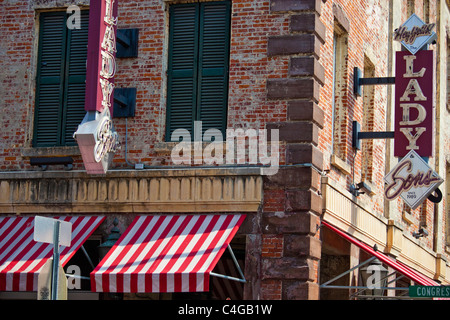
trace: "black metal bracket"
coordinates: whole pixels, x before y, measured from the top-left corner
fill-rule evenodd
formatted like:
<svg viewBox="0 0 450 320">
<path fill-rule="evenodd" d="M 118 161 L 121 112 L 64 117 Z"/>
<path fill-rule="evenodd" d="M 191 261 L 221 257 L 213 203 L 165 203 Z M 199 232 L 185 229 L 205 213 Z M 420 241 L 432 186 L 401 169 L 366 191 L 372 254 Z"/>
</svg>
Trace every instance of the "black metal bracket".
<svg viewBox="0 0 450 320">
<path fill-rule="evenodd" d="M 363 79 L 361 70 L 357 67 L 355 67 L 354 70 L 354 93 L 357 97 L 362 95 L 362 90 L 361 86 L 368 85 L 391 85 L 395 84 L 395 77 L 388 77 L 368 78 L 364 78 Z"/>
<path fill-rule="evenodd" d="M 136 95 L 137 91 L 136 88 L 114 88 L 114 101 L 113 114 L 113 118 L 126 117 L 135 117 Z"/>
<path fill-rule="evenodd" d="M 385 132 L 360 132 L 361 128 L 360 124 L 356 121 L 353 121 L 352 136 L 352 147 L 358 150 L 361 150 L 361 145 L 360 140 L 363 139 L 390 139 L 394 138 L 394 133 L 393 131 Z"/>
<path fill-rule="evenodd" d="M 131 58 L 138 57 L 138 47 L 139 29 L 117 29 L 117 40 L 116 45 L 117 49 L 116 56 L 118 58 Z"/>
<path fill-rule="evenodd" d="M 431 193 L 428 197 L 428 199 L 434 203 L 438 203 L 442 201 L 443 197 L 442 193 L 438 187 L 437 189 L 435 189 L 433 193 Z M 433 195 L 434 192 L 437 195 Z"/>
<path fill-rule="evenodd" d="M 51 165 L 64 165 L 66 170 L 72 170 L 73 166 L 73 161 L 72 157 L 32 157 L 34 158 L 30 158 L 30 164 L 33 166 L 39 166 L 43 171 L 47 170 L 48 166 Z"/>
<path fill-rule="evenodd" d="M 370 186 L 363 181 L 357 184 L 352 184 L 350 187 L 350 193 L 356 197 L 357 197 L 362 194 L 374 195 L 372 194 L 374 194 L 371 189 Z"/>
</svg>

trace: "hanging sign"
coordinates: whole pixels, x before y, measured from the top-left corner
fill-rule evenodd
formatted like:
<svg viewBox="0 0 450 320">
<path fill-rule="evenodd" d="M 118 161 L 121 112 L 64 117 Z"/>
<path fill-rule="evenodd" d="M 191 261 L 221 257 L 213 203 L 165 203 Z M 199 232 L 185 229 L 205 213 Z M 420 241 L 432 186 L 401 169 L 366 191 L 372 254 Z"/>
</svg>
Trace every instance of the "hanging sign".
<svg viewBox="0 0 450 320">
<path fill-rule="evenodd" d="M 410 53 L 415 54 L 426 45 L 437 39 L 436 33 L 432 31 L 435 27 L 434 23 L 427 24 L 422 21 L 416 14 L 412 14 L 410 18 L 401 26 L 395 30 L 394 35 L 394 41 L 399 41 Z"/>
<path fill-rule="evenodd" d="M 105 108 L 101 113 L 95 112 L 88 112 L 80 125 L 74 135 L 74 137 L 77 141 L 83 161 L 87 173 L 92 174 L 105 174 L 107 171 L 115 153 L 119 147 L 118 135 L 114 128 L 111 117 L 109 112 L 109 108 Z"/>
<path fill-rule="evenodd" d="M 429 157 L 433 155 L 434 123 L 433 109 L 434 103 L 434 51 L 422 50 L 413 55 L 406 51 L 396 52 L 395 102 L 395 119 L 394 156 L 399 157 L 404 157 L 409 151 L 413 150 L 423 157 Z"/>
<path fill-rule="evenodd" d="M 55 226 L 57 222 L 56 219 L 39 216 L 36 216 L 34 220 L 34 230 L 33 239 L 37 242 L 50 243 L 54 243 Z M 59 245 L 65 246 L 67 247 L 71 245 L 72 235 L 72 223 L 64 221 L 58 220 L 59 227 Z"/>
<path fill-rule="evenodd" d="M 108 169 L 114 155 L 118 148 L 118 136 L 112 124 L 112 115 L 114 102 L 114 78 L 116 70 L 116 60 L 117 6 L 117 0 L 91 0 L 89 18 L 88 51 L 86 83 L 85 109 L 87 113 L 74 135 L 79 147 L 87 173 L 92 174 L 105 174 Z"/>
<path fill-rule="evenodd" d="M 116 60 L 115 62 L 116 50 L 117 16 L 117 0 L 91 0 L 89 19 L 88 49 L 86 84 L 85 111 L 93 111 L 102 112 L 104 108 L 109 108 L 112 115 L 114 83 L 114 78 L 116 70 Z"/>
<path fill-rule="evenodd" d="M 385 196 L 387 200 L 394 200 L 399 196 L 413 209 L 417 208 L 433 191 L 437 189 L 444 180 L 412 149 L 392 170 L 384 179 L 386 184 L 385 189 Z"/>
</svg>

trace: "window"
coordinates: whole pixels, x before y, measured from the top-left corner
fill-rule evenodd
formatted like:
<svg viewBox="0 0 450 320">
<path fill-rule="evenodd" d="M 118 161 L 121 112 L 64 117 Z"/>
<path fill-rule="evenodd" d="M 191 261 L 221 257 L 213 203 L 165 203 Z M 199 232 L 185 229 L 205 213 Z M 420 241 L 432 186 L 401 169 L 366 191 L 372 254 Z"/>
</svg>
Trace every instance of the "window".
<svg viewBox="0 0 450 320">
<path fill-rule="evenodd" d="M 364 86 L 363 91 L 363 116 L 362 131 L 367 132 L 374 132 L 375 120 L 374 100 L 375 98 L 375 86 Z M 373 161 L 374 143 L 373 139 L 368 139 L 362 141 L 362 176 L 363 180 L 367 181 L 372 182 L 373 174 Z M 364 78 L 371 78 L 375 77 L 375 67 L 374 65 L 367 56 L 365 56 L 364 65 Z"/>
<path fill-rule="evenodd" d="M 407 0 L 407 18 L 409 18 L 415 11 L 415 0 Z"/>
<path fill-rule="evenodd" d="M 229 42 L 230 34 L 230 18 L 231 6 L 230 1 L 217 1 L 172 5 L 169 10 L 170 18 L 168 72 L 166 140 L 170 142 L 172 133 L 175 129 L 187 129 L 193 135 L 194 121 L 202 121 L 202 133 L 209 129 L 214 128 L 224 133 L 226 126 L 226 116 L 228 93 Z"/>
<path fill-rule="evenodd" d="M 446 190 L 443 192 L 445 201 L 444 204 L 446 212 L 446 245 L 450 247 L 450 164 L 447 163 L 446 170 L 446 174 L 444 190 Z"/>
<path fill-rule="evenodd" d="M 333 84 L 333 139 L 332 143 L 333 147 L 333 154 L 345 162 L 347 154 L 347 137 L 348 133 L 347 122 L 347 85 L 346 80 L 348 77 L 347 67 L 348 51 L 348 34 L 337 23 L 335 27 L 333 57 L 334 61 Z"/>
<path fill-rule="evenodd" d="M 424 0 L 423 4 L 424 18 L 424 22 L 426 23 L 430 23 L 430 1 L 428 0 Z"/>
<path fill-rule="evenodd" d="M 86 113 L 84 108 L 87 50 L 89 13 L 83 9 L 81 13 L 81 29 L 69 29 L 66 24 L 67 20 L 70 15 L 65 12 L 48 12 L 40 14 L 39 45 L 36 84 L 35 116 L 33 146 L 38 147 L 71 146 L 76 144 L 73 135 Z"/>
</svg>

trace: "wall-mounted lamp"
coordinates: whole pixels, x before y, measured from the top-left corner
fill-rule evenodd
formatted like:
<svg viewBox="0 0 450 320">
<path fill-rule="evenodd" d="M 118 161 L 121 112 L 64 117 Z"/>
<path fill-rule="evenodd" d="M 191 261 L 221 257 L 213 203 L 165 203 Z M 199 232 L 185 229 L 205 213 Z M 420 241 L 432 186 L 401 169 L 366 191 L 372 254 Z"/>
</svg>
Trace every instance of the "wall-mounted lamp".
<svg viewBox="0 0 450 320">
<path fill-rule="evenodd" d="M 371 189 L 369 185 L 364 182 L 361 182 L 357 184 L 353 184 L 350 186 L 350 190 L 351 194 L 357 197 L 362 194 L 366 194 L 371 195 L 373 194 Z"/>
<path fill-rule="evenodd" d="M 113 223 L 113 227 L 105 242 L 98 246 L 99 255 L 100 261 L 105 257 L 120 237 L 121 236 L 119 228 L 117 227 L 119 222 L 117 218 L 114 218 Z M 101 299 L 106 300 L 119 300 L 123 299 L 123 293 L 104 293 L 102 294 L 101 295 Z"/>
<path fill-rule="evenodd" d="M 421 228 L 420 228 L 418 232 L 414 232 L 412 233 L 413 237 L 416 237 L 414 238 L 419 239 L 421 237 L 427 237 L 429 235 L 427 231 L 425 229 Z"/>
<path fill-rule="evenodd" d="M 374 298 L 382 296 L 386 286 L 387 279 L 388 273 L 388 269 L 384 268 L 381 261 L 378 259 L 374 259 L 369 265 L 365 267 L 360 269 L 360 272 L 364 285 L 368 287 L 367 291 L 368 291 L 369 295 L 374 296 Z"/>
</svg>

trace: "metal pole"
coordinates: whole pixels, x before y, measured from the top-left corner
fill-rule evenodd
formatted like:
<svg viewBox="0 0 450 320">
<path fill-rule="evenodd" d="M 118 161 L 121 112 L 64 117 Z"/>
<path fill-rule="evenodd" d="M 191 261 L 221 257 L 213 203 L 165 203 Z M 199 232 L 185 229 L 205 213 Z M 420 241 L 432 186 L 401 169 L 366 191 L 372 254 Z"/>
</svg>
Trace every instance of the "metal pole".
<svg viewBox="0 0 450 320">
<path fill-rule="evenodd" d="M 230 253 L 234 263 L 241 277 L 242 280 L 243 278 L 243 282 L 246 282 L 245 277 L 236 258 L 232 249 L 230 245 L 228 245 L 228 249 Z"/>
<path fill-rule="evenodd" d="M 58 283 L 59 273 L 59 261 L 60 257 L 59 252 L 59 241 L 60 225 L 60 221 L 56 220 L 54 224 L 54 232 L 53 243 L 54 247 L 53 254 L 52 273 L 51 294 L 51 300 L 57 300 Z"/>
<path fill-rule="evenodd" d="M 359 268 L 366 264 L 370 263 L 372 261 L 377 258 L 374 256 L 352 268 L 343 273 L 328 281 L 321 285 L 319 286 L 322 288 L 327 287 L 331 287 L 329 284 L 351 272 L 354 270 Z M 332 286 L 335 287 L 337 286 Z"/>
</svg>

